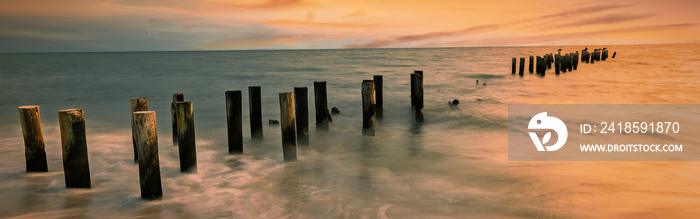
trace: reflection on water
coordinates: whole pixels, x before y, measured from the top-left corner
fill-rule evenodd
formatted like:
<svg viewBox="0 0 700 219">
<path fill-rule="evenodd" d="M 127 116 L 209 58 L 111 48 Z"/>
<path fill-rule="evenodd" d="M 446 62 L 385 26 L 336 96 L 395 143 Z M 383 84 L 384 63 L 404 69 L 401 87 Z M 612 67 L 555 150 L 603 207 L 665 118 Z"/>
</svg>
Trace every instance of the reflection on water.
<svg viewBox="0 0 700 219">
<path fill-rule="evenodd" d="M 698 45 L 605 46 L 618 53 L 618 58 L 594 64 L 581 64 L 577 71 L 541 77 L 527 74 L 522 77 L 510 75 L 510 58 L 556 51 L 553 47 L 272 51 L 65 54 L 0 54 L 0 95 L 0 123 L 0 217 L 145 217 L 168 218 L 221 217 L 256 218 L 323 218 L 490 217 L 674 217 L 700 214 L 699 164 L 695 162 L 507 162 L 507 103 L 699 103 L 700 64 L 675 54 L 700 54 Z M 244 89 L 255 84 L 262 86 L 263 119 L 279 119 L 277 93 L 291 91 L 294 86 L 311 86 L 315 80 L 328 80 L 328 106 L 340 108 L 326 132 L 311 127 L 309 147 L 299 147 L 299 162 L 283 163 L 279 126 L 264 126 L 264 140 L 251 141 L 249 127 L 244 125 L 244 155 L 227 155 L 224 90 Z M 136 96 L 149 98 L 149 108 L 156 111 L 159 127 L 159 148 L 164 197 L 158 201 L 140 200 L 138 169 L 132 159 L 128 99 Z M 56 111 L 64 108 L 84 108 L 93 189 L 65 189 Z M 177 147 L 170 146 L 170 105 L 172 93 L 185 92 L 185 99 L 194 102 L 197 138 L 198 174 L 180 174 Z M 16 106 L 41 104 L 49 173 L 24 173 L 24 151 Z M 362 136 L 360 82 L 373 74 L 384 75 L 384 115 L 377 123 L 376 136 Z M 421 122 L 410 109 L 409 74 L 418 69 L 425 72 L 425 106 Z M 457 108 L 446 105 L 453 98 L 461 102 Z M 561 47 L 565 51 L 573 51 L 579 47 Z M 30 65 L 25 60 L 44 60 Z M 245 109 L 243 124 L 249 124 Z M 63 86 L 69 82 L 79 86 Z"/>
</svg>

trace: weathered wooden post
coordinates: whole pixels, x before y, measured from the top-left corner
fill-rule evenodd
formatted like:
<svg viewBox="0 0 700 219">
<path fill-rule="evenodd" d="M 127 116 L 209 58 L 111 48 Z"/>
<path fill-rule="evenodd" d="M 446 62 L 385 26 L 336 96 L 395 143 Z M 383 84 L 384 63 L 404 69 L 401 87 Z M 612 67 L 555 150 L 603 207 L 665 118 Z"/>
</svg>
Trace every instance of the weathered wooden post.
<svg viewBox="0 0 700 219">
<path fill-rule="evenodd" d="M 375 134 L 376 119 L 375 118 L 375 99 L 374 80 L 363 80 L 362 85 L 362 93 L 363 115 L 363 135 L 369 135 L 374 136 Z M 419 112 L 419 110 L 416 111 Z"/>
<path fill-rule="evenodd" d="M 612 56 L 613 60 L 615 58 L 616 54 L 616 52 L 614 52 Z"/>
<path fill-rule="evenodd" d="M 172 137 L 173 145 L 176 146 L 178 141 L 177 132 L 178 128 L 177 127 L 177 117 L 176 112 L 177 114 L 176 103 L 179 102 L 184 101 L 184 94 L 180 93 L 177 93 L 173 94 L 173 100 L 171 104 L 172 132 Z"/>
<path fill-rule="evenodd" d="M 374 75 L 374 79 L 375 97 L 375 105 L 376 111 L 375 109 L 376 117 L 378 118 L 382 118 L 383 116 L 383 76 L 381 75 Z"/>
<path fill-rule="evenodd" d="M 280 109 L 280 117 L 281 129 L 283 152 L 284 162 L 297 161 L 297 149 L 295 129 L 296 125 L 295 123 L 294 106 L 294 95 L 290 92 L 285 93 L 279 93 Z"/>
<path fill-rule="evenodd" d="M 579 61 L 579 53 L 577 50 L 573 58 L 573 69 L 576 70 L 577 70 L 577 68 Z"/>
<path fill-rule="evenodd" d="M 547 69 L 551 69 L 552 68 L 552 64 L 554 61 L 554 57 L 553 53 L 550 53 L 547 57 L 548 61 L 547 62 Z"/>
<path fill-rule="evenodd" d="M 520 58 L 519 74 L 519 75 L 523 75 L 524 73 L 525 62 L 525 58 Z"/>
<path fill-rule="evenodd" d="M 156 116 L 155 111 L 138 111 L 133 113 L 132 114 L 132 132 L 134 136 L 134 141 L 137 146 L 139 158 L 138 158 L 141 195 L 141 199 L 158 199 L 162 198 L 162 191 L 161 178 L 159 164 Z"/>
<path fill-rule="evenodd" d="M 569 53 L 568 56 L 567 62 L 568 70 L 569 72 L 573 71 L 574 59 L 575 54 L 573 53 Z"/>
<path fill-rule="evenodd" d="M 87 147 L 85 131 L 85 123 L 82 109 L 70 109 L 59 111 L 59 120 L 61 136 L 63 162 L 66 187 L 85 188 L 90 188 L 91 186 Z"/>
<path fill-rule="evenodd" d="M 416 92 L 415 94 L 416 88 L 415 90 L 416 84 L 416 78 L 418 75 L 417 73 L 414 73 L 410 74 L 410 87 L 411 101 L 411 105 L 414 109 L 416 105 Z"/>
<path fill-rule="evenodd" d="M 569 57 L 568 59 L 568 54 L 564 54 L 564 56 L 560 56 L 561 60 L 560 59 L 561 68 L 560 70 L 564 73 L 566 73 L 568 69 L 568 63 Z"/>
<path fill-rule="evenodd" d="M 239 90 L 232 91 L 225 91 L 226 106 L 226 110 L 228 138 L 228 150 L 229 154 L 239 154 L 243 153 L 243 149 L 242 122 L 242 92 Z"/>
<path fill-rule="evenodd" d="M 560 74 L 560 69 L 561 65 L 560 56 L 559 54 L 555 54 L 554 60 L 554 64 L 555 74 Z"/>
<path fill-rule="evenodd" d="M 417 112 L 421 112 L 421 111 L 424 106 L 424 98 L 423 81 L 424 77 L 421 73 L 415 77 L 416 83 L 414 89 L 415 89 L 416 99 L 415 97 L 416 101 L 415 111 Z"/>
<path fill-rule="evenodd" d="M 590 59 L 590 63 L 593 64 L 594 64 L 596 60 L 595 61 L 596 57 L 597 49 L 594 49 L 594 50 L 591 55 L 592 55 Z"/>
<path fill-rule="evenodd" d="M 529 73 L 533 73 L 533 69 L 534 59 L 533 61 L 534 57 L 533 56 L 529 56 Z"/>
<path fill-rule="evenodd" d="M 131 98 L 130 101 L 130 114 L 132 125 L 134 121 L 133 113 L 139 111 L 148 111 L 148 102 L 147 98 Z M 134 152 L 134 161 L 137 161 L 139 156 L 138 157 L 138 152 L 136 144 L 135 134 L 132 131 L 132 140 Z"/>
<path fill-rule="evenodd" d="M 261 96 L 261 86 L 248 86 L 249 96 L 249 111 L 250 119 L 251 137 L 254 139 L 263 139 L 262 115 Z"/>
<path fill-rule="evenodd" d="M 536 67 L 535 72 L 538 74 L 540 74 L 542 69 L 542 61 L 540 56 L 537 56 L 536 59 Z"/>
<path fill-rule="evenodd" d="M 512 74 L 515 74 L 516 72 L 516 59 L 514 56 L 512 59 Z"/>
<path fill-rule="evenodd" d="M 177 102 L 178 118 L 178 140 L 179 150 L 180 166 L 181 172 L 197 172 L 197 162 L 195 140 L 195 131 L 193 111 L 193 104 L 191 101 Z"/>
<path fill-rule="evenodd" d="M 299 145 L 309 145 L 309 126 L 308 103 L 308 87 L 294 87 L 294 100 L 296 125 L 296 129 L 297 141 Z"/>
<path fill-rule="evenodd" d="M 332 120 L 328 107 L 327 98 L 326 81 L 315 81 L 314 84 L 315 109 L 316 111 L 316 125 L 317 129 L 325 130 L 329 130 L 329 124 Z"/>
<path fill-rule="evenodd" d="M 48 172 L 47 159 L 45 151 L 45 145 L 41 126 L 40 111 L 40 106 L 20 106 L 18 109 L 25 147 L 26 172 Z"/>
</svg>

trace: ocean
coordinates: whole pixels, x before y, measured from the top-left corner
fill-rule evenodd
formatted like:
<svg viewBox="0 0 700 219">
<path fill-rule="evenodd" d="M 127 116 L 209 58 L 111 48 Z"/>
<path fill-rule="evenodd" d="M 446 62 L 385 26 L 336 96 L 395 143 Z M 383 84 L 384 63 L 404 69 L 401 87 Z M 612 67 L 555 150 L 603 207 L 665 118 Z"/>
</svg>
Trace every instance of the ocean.
<svg viewBox="0 0 700 219">
<path fill-rule="evenodd" d="M 170 218 L 344 218 L 585 217 L 687 217 L 700 215 L 700 163 L 687 161 L 598 161 L 520 162 L 508 161 L 508 104 L 700 104 L 700 44 L 684 45 L 596 45 L 588 49 L 607 47 L 617 57 L 591 64 L 581 63 L 576 71 L 555 75 L 552 69 L 543 77 L 527 73 L 521 76 L 511 74 L 511 58 L 580 50 L 587 46 L 385 49 L 241 51 L 0 54 L 0 209 L 0 218 L 67 218 L 86 217 L 109 218 L 139 217 Z M 156 112 L 163 193 L 163 200 L 145 201 L 140 198 L 138 167 L 133 160 L 129 106 L 129 98 L 148 97 L 149 109 Z M 72 108 L 84 109 L 92 189 L 65 189 L 57 111 Z M 280 119 L 278 94 L 300 86 L 309 86 L 310 146 L 299 146 L 298 162 L 283 162 L 279 125 L 267 125 L 267 119 Z M 180 174 L 177 147 L 172 143 L 170 109 L 173 93 L 181 93 L 194 104 L 198 173 Z M 46 173 L 25 173 L 24 146 L 17 107 L 39 104 L 49 169 Z M 384 117 L 377 120 L 376 136 L 362 136 L 361 81 L 375 75 L 384 75 Z M 229 155 L 227 150 L 225 97 L 227 90 L 243 90 L 243 131 L 244 155 Z M 338 107 L 341 114 L 334 114 L 329 131 L 316 130 L 314 122 L 313 81 L 327 81 L 329 107 Z M 248 112 L 247 86 L 262 86 L 264 141 L 251 141 Z M 416 122 L 410 104 L 410 74 L 423 69 L 425 98 L 424 122 Z M 453 109 L 447 103 L 455 98 L 461 102 Z"/>
</svg>

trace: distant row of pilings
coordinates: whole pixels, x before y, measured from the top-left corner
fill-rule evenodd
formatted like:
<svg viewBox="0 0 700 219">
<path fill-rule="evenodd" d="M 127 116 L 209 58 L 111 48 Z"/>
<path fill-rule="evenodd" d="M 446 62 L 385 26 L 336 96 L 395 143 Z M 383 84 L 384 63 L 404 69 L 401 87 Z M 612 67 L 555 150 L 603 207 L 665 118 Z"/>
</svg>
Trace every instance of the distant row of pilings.
<svg viewBox="0 0 700 219">
<path fill-rule="evenodd" d="M 529 66 L 528 70 L 531 74 L 535 72 L 539 75 L 544 76 L 547 70 L 553 67 L 555 74 L 570 72 L 578 69 L 579 59 L 580 58 L 581 62 L 590 63 L 594 63 L 597 61 L 605 61 L 608 57 L 608 48 L 596 49 L 592 52 L 589 52 L 587 47 L 580 52 L 578 50 L 574 53 L 565 53 L 562 56 L 560 48 L 557 54 L 551 53 L 540 56 L 532 57 L 534 56 L 529 56 Z M 512 74 L 516 74 L 516 71 L 520 76 L 524 75 L 525 69 L 525 58 L 519 58 L 519 68 L 517 68 L 518 58 L 514 57 L 512 59 Z M 615 58 L 617 52 L 614 52 L 612 58 Z"/>
<path fill-rule="evenodd" d="M 156 112 L 148 110 L 148 98 L 130 98 L 130 110 L 134 159 L 138 163 L 141 194 L 142 199 L 159 199 L 163 196 L 159 163 Z M 59 111 L 59 117 L 64 173 L 67 188 L 91 188 L 86 136 L 85 131 L 85 122 L 82 109 L 69 109 Z M 293 92 L 279 93 L 281 136 L 284 162 L 297 161 L 297 144 L 309 146 L 308 87 L 294 87 Z M 193 101 L 185 101 L 184 94 L 175 92 L 171 105 L 172 135 L 173 145 L 178 146 L 180 171 L 184 173 L 196 173 L 197 167 Z M 40 106 L 19 106 L 19 115 L 25 144 L 26 172 L 47 172 L 48 168 L 41 123 Z M 363 80 L 361 86 L 363 112 L 362 123 L 362 135 L 375 136 L 376 118 L 381 118 L 383 114 L 383 75 L 374 75 L 372 80 Z M 228 146 L 229 154 L 243 154 L 242 90 L 225 91 Z M 256 140 L 263 139 L 261 93 L 261 86 L 249 86 L 248 90 L 251 139 Z M 314 81 L 314 90 L 316 117 L 316 129 L 322 131 L 328 131 L 332 118 L 328 109 L 326 81 Z M 423 96 L 423 70 L 410 74 L 411 88 L 411 104 L 416 114 L 416 118 L 422 120 Z"/>
</svg>

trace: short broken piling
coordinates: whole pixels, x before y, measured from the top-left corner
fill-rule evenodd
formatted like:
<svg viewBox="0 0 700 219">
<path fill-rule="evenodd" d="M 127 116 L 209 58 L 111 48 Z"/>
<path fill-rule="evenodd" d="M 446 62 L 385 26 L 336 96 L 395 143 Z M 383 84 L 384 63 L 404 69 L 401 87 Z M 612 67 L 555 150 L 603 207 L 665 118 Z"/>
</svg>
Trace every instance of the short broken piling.
<svg viewBox="0 0 700 219">
<path fill-rule="evenodd" d="M 159 164 L 156 116 L 155 111 L 138 111 L 133 113 L 132 114 L 132 132 L 134 136 L 134 141 L 137 146 L 138 151 L 139 177 L 141 193 L 141 199 L 158 199 L 162 198 L 162 188 Z"/>
<path fill-rule="evenodd" d="M 280 117 L 281 129 L 283 152 L 284 162 L 297 161 L 297 149 L 295 129 L 296 125 L 295 123 L 294 106 L 294 96 L 290 91 L 285 93 L 279 93 L 280 109 Z"/>
<path fill-rule="evenodd" d="M 375 116 L 375 99 L 374 80 L 363 80 L 362 85 L 362 95 L 363 117 L 363 132 L 362 130 L 363 135 L 369 135 L 374 136 L 375 134 L 376 119 Z"/>
<path fill-rule="evenodd" d="M 46 172 L 48 171 L 44 140 L 41 125 L 40 110 L 40 106 L 21 106 L 17 109 L 19 110 L 19 115 L 25 147 L 26 172 Z"/>
<path fill-rule="evenodd" d="M 85 123 L 82 109 L 70 109 L 59 111 L 59 121 L 60 127 L 63 162 L 64 172 L 66 187 L 83 188 L 91 188 L 91 185 L 85 129 Z"/>
</svg>

